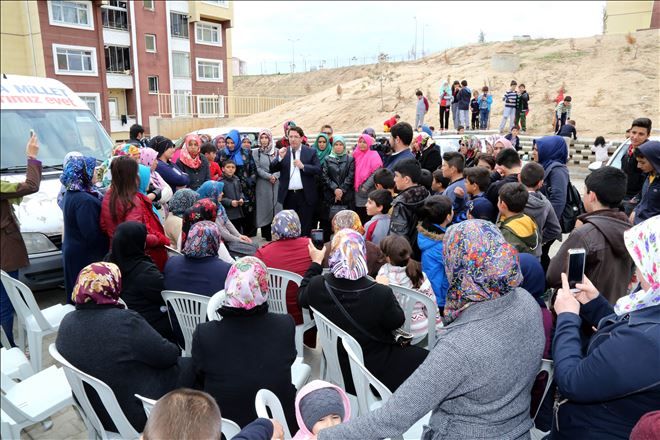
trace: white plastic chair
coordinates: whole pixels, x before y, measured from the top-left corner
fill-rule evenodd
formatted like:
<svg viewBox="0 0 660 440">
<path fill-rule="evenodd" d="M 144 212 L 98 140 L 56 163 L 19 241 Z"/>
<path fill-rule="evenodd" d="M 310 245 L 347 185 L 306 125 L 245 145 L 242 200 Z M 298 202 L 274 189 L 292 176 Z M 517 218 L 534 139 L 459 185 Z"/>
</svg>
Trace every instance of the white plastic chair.
<svg viewBox="0 0 660 440">
<path fill-rule="evenodd" d="M 272 268 L 268 268 L 269 280 L 269 288 L 268 303 L 270 312 L 282 314 L 288 314 L 286 299 L 286 291 L 289 283 L 295 283 L 299 288 L 303 277 L 295 273 L 284 270 Z M 298 357 L 303 357 L 303 341 L 304 333 L 316 325 L 310 316 L 308 310 L 302 309 L 303 319 L 303 324 L 296 325 L 295 343 Z"/>
<path fill-rule="evenodd" d="M 537 376 L 543 372 L 547 372 L 547 380 L 542 397 L 536 410 L 534 414 L 533 421 L 535 420 L 548 393 L 552 383 L 554 375 L 554 361 L 546 359 L 542 359 L 542 363 L 541 367 Z M 550 432 L 545 432 L 540 430 L 535 427 L 531 427 L 530 434 L 533 440 L 539 440 L 546 436 Z"/>
<path fill-rule="evenodd" d="M 66 360 L 57 350 L 55 344 L 49 345 L 49 351 L 51 355 L 57 362 L 61 364 L 72 391 L 81 407 L 87 425 L 95 431 L 96 436 L 104 440 L 109 439 L 140 439 L 140 434 L 133 427 L 128 420 L 122 410 L 111 388 L 103 382 L 81 371 Z M 84 387 L 84 384 L 91 386 L 97 394 L 118 431 L 118 432 L 106 431 L 90 402 Z"/>
<path fill-rule="evenodd" d="M 23 283 L 9 276 L 5 271 L 0 271 L 0 277 L 18 317 L 18 333 L 17 344 L 24 350 L 25 346 L 23 336 L 26 332 L 32 367 L 34 371 L 40 371 L 42 366 L 42 352 L 43 338 L 58 331 L 61 322 L 65 315 L 75 309 L 73 305 L 67 304 L 57 304 L 42 310 L 39 307 L 31 290 Z"/>
<path fill-rule="evenodd" d="M 272 418 L 278 420 L 282 425 L 284 433 L 284 439 L 288 440 L 292 438 L 281 403 L 275 394 L 266 389 L 262 389 L 257 392 L 255 399 L 255 407 L 258 418 Z M 270 409 L 271 414 L 268 413 L 268 409 Z"/>
<path fill-rule="evenodd" d="M 26 356 L 18 347 L 7 349 L 3 347 L 0 350 L 0 371 L 11 379 L 24 380 L 33 375 L 34 372 Z"/>
<path fill-rule="evenodd" d="M 412 340 L 412 344 L 417 344 L 424 340 L 424 337 L 427 336 L 427 342 L 426 346 L 430 351 L 435 346 L 436 336 L 436 318 L 438 311 L 438 307 L 436 301 L 419 292 L 406 287 L 390 284 L 390 287 L 399 301 L 404 312 L 405 317 L 404 330 L 410 332 L 412 321 L 412 316 L 416 303 L 419 302 L 426 308 L 428 332 L 427 335 L 423 335 L 417 336 Z"/>
<path fill-rule="evenodd" d="M 206 296 L 191 293 L 187 292 L 164 290 L 161 294 L 166 304 L 171 305 L 183 334 L 184 340 L 184 345 L 183 356 L 191 356 L 193 334 L 198 324 L 206 321 L 208 305 L 210 298 Z M 172 323 L 172 316 L 170 315 L 170 323 Z M 168 314 L 170 314 L 170 309 L 168 306 Z"/>
<path fill-rule="evenodd" d="M 209 300 L 207 307 L 207 317 L 208 321 L 218 321 L 222 319 L 222 316 L 216 311 L 222 306 L 225 296 L 225 291 L 221 290 L 213 295 Z"/>
<path fill-rule="evenodd" d="M 358 414 L 363 415 L 380 407 L 393 393 L 368 370 L 362 361 L 358 359 L 356 355 L 345 339 L 342 343 L 348 355 L 352 376 L 356 391 L 358 404 Z M 371 387 L 375 389 L 378 395 L 374 394 Z"/>
</svg>

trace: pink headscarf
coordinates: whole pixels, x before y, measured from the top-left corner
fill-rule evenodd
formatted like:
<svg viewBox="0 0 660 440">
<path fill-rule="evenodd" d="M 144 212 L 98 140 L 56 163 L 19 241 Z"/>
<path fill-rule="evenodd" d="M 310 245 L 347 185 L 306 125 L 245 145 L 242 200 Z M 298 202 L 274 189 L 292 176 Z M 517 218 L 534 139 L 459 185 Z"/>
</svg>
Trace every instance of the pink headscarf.
<svg viewBox="0 0 660 440">
<path fill-rule="evenodd" d="M 198 156 L 194 158 L 191 156 L 188 150 L 188 142 L 195 139 L 201 148 L 201 142 L 199 136 L 195 134 L 191 134 L 186 136 L 181 150 L 180 158 L 183 163 L 190 168 L 195 169 L 199 168 L 201 164 L 201 160 L 198 153 Z"/>
<path fill-rule="evenodd" d="M 357 140 L 363 139 L 369 148 L 365 151 L 361 151 L 357 146 L 352 154 L 355 161 L 355 172 L 354 187 L 357 192 L 361 184 L 367 180 L 376 169 L 380 168 L 383 164 L 379 154 L 376 151 L 370 150 L 375 141 L 370 135 L 362 134 Z"/>
<path fill-rule="evenodd" d="M 140 163 L 150 168 L 155 160 L 157 159 L 158 154 L 156 150 L 146 147 L 148 148 L 140 148 Z M 155 187 L 161 189 L 164 187 L 165 183 L 161 176 L 153 169 L 151 172 L 151 181 Z"/>
<path fill-rule="evenodd" d="M 511 148 L 509 149 L 514 149 L 513 145 L 512 145 L 511 141 L 510 141 L 504 137 L 500 137 L 494 142 L 493 147 L 498 143 L 502 143 L 504 145 L 503 148 L 504 149 Z"/>
</svg>

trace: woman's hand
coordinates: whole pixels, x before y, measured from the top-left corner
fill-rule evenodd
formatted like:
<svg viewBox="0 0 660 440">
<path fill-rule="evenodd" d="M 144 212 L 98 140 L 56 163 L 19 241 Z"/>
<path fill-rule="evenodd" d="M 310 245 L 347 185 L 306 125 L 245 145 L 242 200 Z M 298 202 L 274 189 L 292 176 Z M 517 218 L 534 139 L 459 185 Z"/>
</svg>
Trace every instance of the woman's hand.
<svg viewBox="0 0 660 440">
<path fill-rule="evenodd" d="M 566 312 L 573 313 L 579 316 L 580 304 L 576 298 L 571 292 L 569 286 L 567 276 L 564 272 L 561 275 L 562 284 L 562 288 L 558 292 L 554 305 L 555 312 L 559 315 Z"/>
<path fill-rule="evenodd" d="M 323 260 L 325 256 L 326 251 L 326 247 L 324 246 L 320 250 L 315 247 L 311 239 L 309 239 L 308 248 L 309 254 L 312 261 L 313 262 L 322 265 Z"/>
<path fill-rule="evenodd" d="M 239 238 L 240 241 L 246 243 L 252 243 L 252 240 L 248 237 L 244 235 L 240 235 Z"/>
<path fill-rule="evenodd" d="M 39 149 L 38 139 L 35 133 L 33 131 L 32 134 L 26 146 L 26 154 L 28 159 L 36 159 Z"/>
<path fill-rule="evenodd" d="M 576 283 L 576 289 L 580 290 L 575 294 L 575 298 L 582 304 L 585 304 L 589 302 L 599 296 L 599 292 L 589 279 L 584 275 L 583 277 L 584 283 Z"/>
</svg>

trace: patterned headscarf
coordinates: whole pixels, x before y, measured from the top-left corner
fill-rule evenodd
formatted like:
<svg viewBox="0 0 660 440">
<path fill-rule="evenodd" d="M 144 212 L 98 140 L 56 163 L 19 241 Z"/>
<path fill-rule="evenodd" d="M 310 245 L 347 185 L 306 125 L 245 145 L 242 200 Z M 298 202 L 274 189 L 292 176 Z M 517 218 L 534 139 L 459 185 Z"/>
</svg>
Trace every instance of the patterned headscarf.
<svg viewBox="0 0 660 440">
<path fill-rule="evenodd" d="M 285 239 L 299 238 L 301 234 L 301 223 L 298 214 L 293 210 L 282 210 L 275 215 L 272 221 L 271 229 L 272 233 L 272 237 L 274 241 Z"/>
<path fill-rule="evenodd" d="M 243 162 L 242 149 L 240 135 L 238 130 L 232 130 L 226 135 L 225 139 L 232 139 L 234 143 L 234 150 L 230 149 L 228 145 L 226 145 L 225 149 L 227 153 L 227 158 L 233 160 L 237 166 L 241 166 L 245 163 Z"/>
<path fill-rule="evenodd" d="M 206 220 L 208 221 L 215 222 L 217 217 L 217 206 L 215 202 L 210 199 L 206 198 L 198 200 L 191 208 L 186 210 L 182 218 L 181 247 L 182 249 L 185 245 L 187 236 L 193 225 L 198 222 Z"/>
<path fill-rule="evenodd" d="M 92 157 L 75 156 L 69 158 L 60 177 L 60 181 L 66 190 L 75 191 L 81 191 L 88 192 L 99 198 L 102 198 L 101 194 L 94 188 L 92 183 L 94 171 L 96 166 L 96 159 Z"/>
<path fill-rule="evenodd" d="M 275 146 L 272 133 L 269 129 L 262 129 L 259 133 L 257 140 L 260 150 L 264 153 L 271 155 L 274 153 Z M 269 140 L 269 144 L 265 147 L 264 148 L 261 144 L 261 139 L 262 135 L 266 135 L 267 136 Z"/>
<path fill-rule="evenodd" d="M 326 134 L 322 133 L 317 136 L 317 137 L 312 147 L 313 147 L 316 153 L 318 158 L 321 165 L 323 165 L 327 156 L 332 152 L 332 145 L 329 138 Z M 326 148 L 323 150 L 320 149 L 318 143 L 318 139 L 322 137 L 326 140 Z"/>
<path fill-rule="evenodd" d="M 99 262 L 90 264 L 82 269 L 79 274 L 72 293 L 72 299 L 76 305 L 80 305 L 91 302 L 100 305 L 110 305 L 119 308 L 124 308 L 118 301 L 122 288 L 122 280 L 120 271 L 118 266 L 113 263 L 103 262 Z"/>
<path fill-rule="evenodd" d="M 201 149 L 201 142 L 199 136 L 195 134 L 190 134 L 185 137 L 181 152 L 179 157 L 184 164 L 188 167 L 192 169 L 196 169 L 200 167 L 201 163 L 200 154 L 193 158 L 188 150 L 188 143 L 192 140 L 196 140 Z"/>
<path fill-rule="evenodd" d="M 194 205 L 195 202 L 200 198 L 199 194 L 195 191 L 188 188 L 184 188 L 176 191 L 168 203 L 169 212 L 178 217 L 182 217 L 186 210 Z"/>
<path fill-rule="evenodd" d="M 194 258 L 217 257 L 219 248 L 221 241 L 220 232 L 218 226 L 213 222 L 205 220 L 194 224 L 188 233 L 186 241 L 181 252 L 187 257 Z"/>
<path fill-rule="evenodd" d="M 334 234 L 331 244 L 331 249 L 328 262 L 331 271 L 336 278 L 352 280 L 357 280 L 368 275 L 368 269 L 366 259 L 366 248 L 364 239 L 362 235 L 353 229 L 343 229 Z"/>
<path fill-rule="evenodd" d="M 223 306 L 248 310 L 252 309 L 263 304 L 267 301 L 269 291 L 268 280 L 268 274 L 266 266 L 261 260 L 255 257 L 243 257 L 236 261 L 229 270 L 225 283 L 225 297 Z"/>
<path fill-rule="evenodd" d="M 338 135 L 333 137 L 333 143 L 331 146 L 328 142 L 328 146 L 326 149 L 330 148 L 330 152 L 329 156 L 335 158 L 345 156 L 347 153 L 347 147 L 345 138 L 342 136 Z M 339 154 L 335 153 L 334 148 L 338 141 L 340 143 L 344 146 L 343 151 L 343 153 Z"/>
<path fill-rule="evenodd" d="M 296 123 L 295 122 L 291 120 L 287 120 L 283 125 L 284 133 L 284 137 L 288 136 L 288 132 L 289 128 L 294 127 L 296 127 Z"/>
<path fill-rule="evenodd" d="M 101 185 L 104 189 L 110 186 L 112 178 L 110 167 L 112 160 L 117 157 L 126 156 L 130 157 L 139 163 L 140 155 L 140 149 L 138 146 L 131 144 L 120 144 L 114 148 L 111 157 L 105 161 L 101 166 L 102 174 Z"/>
<path fill-rule="evenodd" d="M 151 148 L 148 147 L 144 148 L 140 148 L 140 157 L 139 162 L 143 165 L 148 167 L 151 169 L 152 164 L 156 161 L 158 156 L 158 152 Z M 151 181 L 156 188 L 162 189 L 166 183 L 162 178 L 159 173 L 154 170 L 150 172 Z"/>
<path fill-rule="evenodd" d="M 616 314 L 620 316 L 649 307 L 660 305 L 660 216 L 655 216 L 635 226 L 624 233 L 624 241 L 627 249 L 644 280 L 651 285 L 647 291 L 640 290 L 623 297 L 616 302 L 614 309 Z"/>
<path fill-rule="evenodd" d="M 445 325 L 451 323 L 468 307 L 474 303 L 498 298 L 511 292 L 521 284 L 523 277 L 516 256 L 517 252 L 503 237 L 498 228 L 490 222 L 482 220 L 466 220 L 449 228 L 445 234 L 443 254 L 449 286 L 443 321 Z"/>
<path fill-rule="evenodd" d="M 218 181 L 206 181 L 198 188 L 197 192 L 200 199 L 207 198 L 213 200 L 216 204 L 220 204 L 219 197 L 223 192 L 224 186 L 224 182 Z"/>
<path fill-rule="evenodd" d="M 351 210 L 342 210 L 337 213 L 332 219 L 332 224 L 334 232 L 346 228 L 351 229 L 361 234 L 364 234 L 364 228 L 362 224 L 361 220 L 358 214 Z"/>
</svg>

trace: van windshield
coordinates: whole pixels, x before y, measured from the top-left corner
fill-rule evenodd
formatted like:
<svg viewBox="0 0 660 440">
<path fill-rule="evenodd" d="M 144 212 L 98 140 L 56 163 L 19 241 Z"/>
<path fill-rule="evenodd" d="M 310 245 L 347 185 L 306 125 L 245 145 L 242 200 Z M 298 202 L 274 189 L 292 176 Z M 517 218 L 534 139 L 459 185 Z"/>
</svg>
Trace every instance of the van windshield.
<svg viewBox="0 0 660 440">
<path fill-rule="evenodd" d="M 13 110 L 3 109 L 0 113 L 0 147 L 2 151 L 0 162 L 0 171 L 19 170 L 26 167 L 25 147 L 29 138 L 30 129 L 34 129 L 39 141 L 39 151 L 38 158 L 45 168 L 52 168 L 61 169 L 63 160 L 67 152 L 78 151 L 85 156 L 90 156 L 102 161 L 109 157 L 113 144 L 110 138 L 91 112 L 84 110 Z"/>
</svg>

